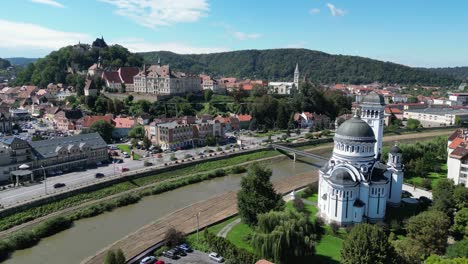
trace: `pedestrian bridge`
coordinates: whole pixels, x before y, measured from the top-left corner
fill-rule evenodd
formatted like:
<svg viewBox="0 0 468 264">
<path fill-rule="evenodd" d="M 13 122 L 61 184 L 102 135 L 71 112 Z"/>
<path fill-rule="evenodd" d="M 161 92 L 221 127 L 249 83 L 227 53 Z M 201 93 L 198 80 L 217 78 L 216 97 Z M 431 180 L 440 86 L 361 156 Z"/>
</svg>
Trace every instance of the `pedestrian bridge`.
<svg viewBox="0 0 468 264">
<path fill-rule="evenodd" d="M 309 158 L 312 158 L 324 161 L 328 161 L 328 158 L 326 158 L 322 156 L 314 154 L 300 150 L 295 149 L 287 146 L 276 144 L 270 144 L 270 147 L 276 150 L 280 150 L 285 152 L 292 153 L 294 161 L 296 161 L 296 157 L 297 155 L 302 156 Z"/>
</svg>

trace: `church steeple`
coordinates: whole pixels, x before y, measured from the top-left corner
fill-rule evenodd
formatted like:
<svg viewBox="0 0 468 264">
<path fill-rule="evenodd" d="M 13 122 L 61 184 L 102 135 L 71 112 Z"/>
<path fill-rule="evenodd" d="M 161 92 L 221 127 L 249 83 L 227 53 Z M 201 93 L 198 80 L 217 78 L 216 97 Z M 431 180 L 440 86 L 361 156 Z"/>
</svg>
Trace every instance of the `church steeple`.
<svg viewBox="0 0 468 264">
<path fill-rule="evenodd" d="M 297 90 L 299 89 L 299 73 L 300 75 L 299 71 L 298 64 L 297 62 L 296 65 L 294 73 L 294 85 Z"/>
</svg>

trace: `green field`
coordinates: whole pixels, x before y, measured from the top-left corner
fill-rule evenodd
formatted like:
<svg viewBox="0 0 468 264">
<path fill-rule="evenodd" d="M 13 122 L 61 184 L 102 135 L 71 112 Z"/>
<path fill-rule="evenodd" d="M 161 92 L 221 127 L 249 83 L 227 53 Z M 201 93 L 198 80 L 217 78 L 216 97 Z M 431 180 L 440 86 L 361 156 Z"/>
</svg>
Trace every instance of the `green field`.
<svg viewBox="0 0 468 264">
<path fill-rule="evenodd" d="M 118 149 L 124 152 L 127 152 L 130 156 L 131 154 L 131 150 L 130 145 L 126 144 L 118 144 L 120 145 L 116 145 Z M 138 160 L 142 157 L 136 153 L 134 153 L 133 158 L 134 160 Z"/>
<path fill-rule="evenodd" d="M 445 163 L 441 164 L 441 171 L 439 172 L 430 172 L 426 178 L 428 179 L 432 180 L 431 181 L 432 190 L 436 185 L 439 180 L 444 179 L 447 177 L 447 165 L 448 164 Z M 405 179 L 404 180 L 405 182 L 414 185 L 422 187 L 422 182 L 425 178 L 421 177 L 413 177 Z"/>
<path fill-rule="evenodd" d="M 227 239 L 233 243 L 236 247 L 245 249 L 250 252 L 254 251 L 251 245 L 249 240 L 253 232 L 252 228 L 251 228 L 247 225 L 243 223 L 239 223 L 232 228 L 227 235 Z"/>
<path fill-rule="evenodd" d="M 324 235 L 321 240 L 317 245 L 316 247 L 316 251 L 317 257 L 321 260 L 320 264 L 327 261 L 339 263 L 340 259 L 341 259 L 340 252 L 342 246 L 343 240 L 334 236 L 330 235 Z"/>
</svg>

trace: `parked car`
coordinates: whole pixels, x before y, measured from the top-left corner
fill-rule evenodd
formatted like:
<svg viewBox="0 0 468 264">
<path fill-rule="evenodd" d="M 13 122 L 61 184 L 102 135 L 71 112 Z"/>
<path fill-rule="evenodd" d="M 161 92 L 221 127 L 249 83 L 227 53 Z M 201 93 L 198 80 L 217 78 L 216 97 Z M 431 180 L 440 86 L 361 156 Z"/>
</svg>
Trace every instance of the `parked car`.
<svg viewBox="0 0 468 264">
<path fill-rule="evenodd" d="M 144 257 L 140 262 L 140 264 L 148 264 L 152 263 L 151 264 L 155 262 L 156 261 L 156 257 L 152 256 L 146 256 L 148 257 Z"/>
<path fill-rule="evenodd" d="M 168 258 L 173 259 L 177 259 L 177 255 L 173 250 L 170 250 L 163 252 L 163 255 Z"/>
<path fill-rule="evenodd" d="M 126 154 L 124 154 L 124 158 L 130 158 L 130 155 Z"/>
<path fill-rule="evenodd" d="M 175 252 L 176 255 L 183 256 L 181 257 L 187 256 L 186 252 L 185 251 L 178 248 L 178 247 L 174 247 L 176 248 L 170 249 Z"/>
<path fill-rule="evenodd" d="M 101 178 L 105 176 L 103 173 L 96 173 L 95 176 L 95 178 Z"/>
<path fill-rule="evenodd" d="M 118 164 L 123 163 L 123 160 L 121 159 L 114 159 L 114 162 Z"/>
<path fill-rule="evenodd" d="M 125 172 L 129 171 L 129 168 L 127 167 L 123 167 L 122 169 L 121 167 L 121 172 Z"/>
<path fill-rule="evenodd" d="M 155 264 L 164 264 L 166 263 L 162 260 L 159 260 L 154 263 Z"/>
<path fill-rule="evenodd" d="M 224 262 L 224 258 L 217 253 L 213 252 L 209 254 L 209 258 L 219 263 L 220 263 Z"/>
<path fill-rule="evenodd" d="M 64 183 L 57 183 L 52 186 L 55 188 L 61 188 L 66 186 L 66 184 Z"/>
<path fill-rule="evenodd" d="M 177 246 L 178 249 L 179 247 L 179 249 L 189 253 L 194 251 L 192 249 L 188 244 L 184 243 Z"/>
</svg>

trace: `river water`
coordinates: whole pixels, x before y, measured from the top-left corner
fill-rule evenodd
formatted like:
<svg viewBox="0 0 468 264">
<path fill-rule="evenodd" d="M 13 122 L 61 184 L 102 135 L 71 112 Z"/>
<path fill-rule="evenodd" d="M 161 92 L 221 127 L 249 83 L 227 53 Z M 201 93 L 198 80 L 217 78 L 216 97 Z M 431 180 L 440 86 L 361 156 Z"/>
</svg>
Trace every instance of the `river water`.
<svg viewBox="0 0 468 264">
<path fill-rule="evenodd" d="M 109 212 L 91 218 L 75 221 L 73 227 L 55 235 L 41 240 L 39 244 L 31 248 L 14 252 L 11 257 L 5 263 L 11 264 L 15 263 L 39 263 L 44 264 L 77 263 L 117 240 L 137 230 L 143 226 L 178 209 L 184 208 L 189 205 L 239 188 L 242 175 L 230 175 L 225 177 L 214 179 L 191 185 L 157 195 L 145 197 L 139 203 L 119 208 Z M 267 162 L 268 167 L 272 169 L 273 174 L 272 180 L 279 179 L 317 169 L 312 165 L 313 161 L 295 163 L 286 158 L 279 161 Z"/>
<path fill-rule="evenodd" d="M 43 264 L 79 263 L 84 259 L 112 243 L 148 224 L 174 211 L 185 207 L 189 205 L 239 188 L 242 175 L 231 175 L 214 179 L 191 185 L 157 195 L 145 197 L 138 203 L 116 209 L 91 218 L 75 221 L 73 227 L 55 235 L 41 240 L 37 246 L 23 250 L 15 251 L 10 258 L 3 263 L 10 264 L 26 263 Z M 310 159 L 303 159 L 295 163 L 287 157 L 280 160 L 276 159 L 266 162 L 267 166 L 273 170 L 272 180 L 283 179 L 287 177 L 315 170 L 317 165 L 324 162 Z M 330 155 L 331 149 L 327 149 L 313 152 L 326 157 Z M 412 139 L 399 142 L 414 143 Z"/>
</svg>

